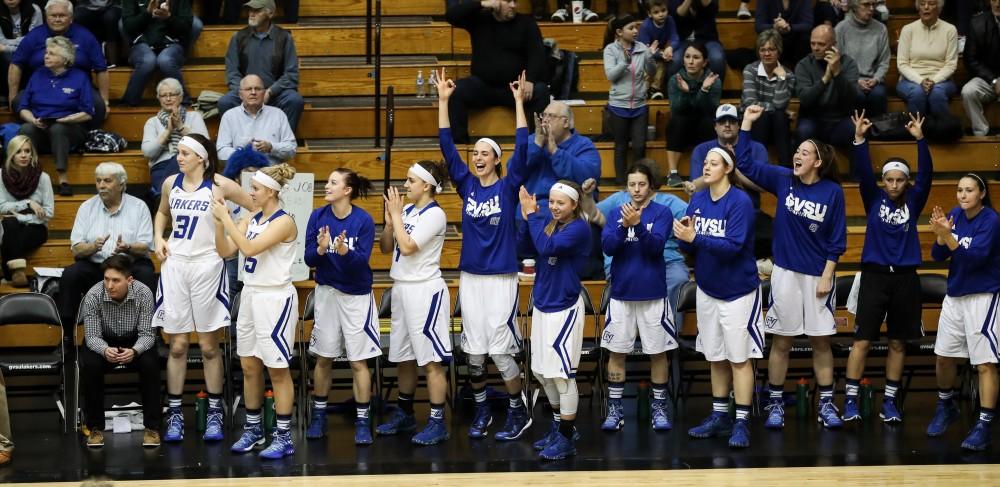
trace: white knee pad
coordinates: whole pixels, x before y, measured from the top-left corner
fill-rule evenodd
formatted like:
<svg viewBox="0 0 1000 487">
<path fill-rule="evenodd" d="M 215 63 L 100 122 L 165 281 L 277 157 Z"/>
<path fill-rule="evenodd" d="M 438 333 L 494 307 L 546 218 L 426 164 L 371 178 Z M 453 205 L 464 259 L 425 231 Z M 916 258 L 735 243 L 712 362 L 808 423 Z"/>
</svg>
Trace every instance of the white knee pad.
<svg viewBox="0 0 1000 487">
<path fill-rule="evenodd" d="M 486 380 L 487 372 L 485 365 L 485 355 L 479 354 L 468 354 L 468 362 L 469 372 L 472 382 L 478 383 Z"/>
<path fill-rule="evenodd" d="M 577 411 L 579 399 L 578 387 L 575 379 L 554 378 L 556 379 L 550 379 L 554 384 L 559 394 L 560 400 L 560 415 L 575 415 Z"/>
<path fill-rule="evenodd" d="M 536 373 L 534 376 L 541 386 L 545 394 L 545 395 L 553 409 L 561 409 L 561 401 L 560 394 L 553 380 L 546 378 L 541 375 Z"/>
<path fill-rule="evenodd" d="M 508 381 L 519 377 L 520 372 L 517 364 L 512 355 L 507 354 L 491 355 L 491 356 L 503 380 Z"/>
</svg>

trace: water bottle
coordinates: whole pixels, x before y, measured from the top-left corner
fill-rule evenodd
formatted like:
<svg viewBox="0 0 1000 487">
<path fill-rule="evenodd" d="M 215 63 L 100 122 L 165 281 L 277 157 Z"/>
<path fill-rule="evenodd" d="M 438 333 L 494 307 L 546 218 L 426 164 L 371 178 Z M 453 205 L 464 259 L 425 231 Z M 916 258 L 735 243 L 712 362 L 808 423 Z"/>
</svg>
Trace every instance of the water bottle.
<svg viewBox="0 0 1000 487">
<path fill-rule="evenodd" d="M 438 78 L 437 77 L 437 71 L 432 69 L 430 72 L 431 73 L 429 77 L 428 84 L 428 89 L 429 93 L 432 98 L 437 98 L 438 94 L 437 87 Z"/>
<path fill-rule="evenodd" d="M 195 404 L 196 408 L 196 419 L 197 431 L 202 432 L 206 431 L 207 424 L 208 394 L 204 391 L 200 391 L 196 396 L 196 400 Z"/>
<path fill-rule="evenodd" d="M 808 382 L 804 377 L 799 379 L 796 386 L 796 415 L 800 418 L 804 418 L 808 416 Z"/>
<path fill-rule="evenodd" d="M 869 378 L 863 378 L 860 382 L 860 412 L 863 419 L 867 420 L 871 418 L 873 414 L 874 396 L 874 391 Z"/>
<path fill-rule="evenodd" d="M 274 398 L 274 394 L 272 390 L 267 390 L 264 395 L 264 404 L 263 408 L 264 418 L 264 427 L 266 431 L 273 431 L 276 427 L 276 418 Z"/>
<path fill-rule="evenodd" d="M 423 76 L 422 70 L 418 70 L 416 81 L 416 94 L 417 98 L 426 98 L 426 91 L 425 80 Z"/>
<path fill-rule="evenodd" d="M 643 421 L 648 420 L 650 416 L 650 382 L 644 380 L 639 383 L 637 391 L 637 416 L 638 420 Z"/>
</svg>

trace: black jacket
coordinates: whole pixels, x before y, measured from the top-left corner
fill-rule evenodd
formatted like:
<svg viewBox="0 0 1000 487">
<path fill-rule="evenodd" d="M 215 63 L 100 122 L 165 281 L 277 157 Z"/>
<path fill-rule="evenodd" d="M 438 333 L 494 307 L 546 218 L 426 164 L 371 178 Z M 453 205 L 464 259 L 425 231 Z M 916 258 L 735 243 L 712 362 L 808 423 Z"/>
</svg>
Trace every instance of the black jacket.
<svg viewBox="0 0 1000 487">
<path fill-rule="evenodd" d="M 1000 75 L 1000 34 L 1000 28 L 996 17 L 988 10 L 974 16 L 971 20 L 971 30 L 966 43 L 963 57 L 968 71 L 971 77 L 980 77 L 989 83 Z"/>
<path fill-rule="evenodd" d="M 28 33 L 32 19 L 35 13 L 39 8 L 29 1 L 22 1 L 19 6 L 20 14 L 20 31 L 22 36 Z M 0 30 L 5 38 L 14 40 L 13 19 L 8 8 L 4 7 L 0 9 Z"/>
<path fill-rule="evenodd" d="M 453 26 L 468 30 L 471 39 L 472 55 L 470 66 L 470 73 L 492 86 L 506 86 L 510 82 L 517 79 L 522 70 L 526 71 L 526 79 L 532 82 L 545 81 L 545 51 L 539 27 L 531 15 L 519 14 L 509 22 L 498 22 L 489 11 L 482 8 L 479 2 L 465 2 L 451 5 L 445 14 L 447 19 Z"/>
</svg>

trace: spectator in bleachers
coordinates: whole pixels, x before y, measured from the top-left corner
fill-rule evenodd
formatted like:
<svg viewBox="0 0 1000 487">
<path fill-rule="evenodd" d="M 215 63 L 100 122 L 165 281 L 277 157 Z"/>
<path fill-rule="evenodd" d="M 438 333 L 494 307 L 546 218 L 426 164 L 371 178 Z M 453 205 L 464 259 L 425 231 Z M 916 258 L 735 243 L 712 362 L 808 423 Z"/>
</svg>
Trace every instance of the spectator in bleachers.
<svg viewBox="0 0 1000 487">
<path fill-rule="evenodd" d="M 816 26 L 824 24 L 833 27 L 837 26 L 840 22 L 844 20 L 849 10 L 849 4 L 851 0 L 820 0 L 816 2 L 813 13 L 814 23 Z"/>
<path fill-rule="evenodd" d="M 161 107 L 157 115 L 149 118 L 145 123 L 141 148 L 144 156 L 148 159 L 150 176 L 150 195 L 158 204 L 163 181 L 168 177 L 179 172 L 177 161 L 177 144 L 183 136 L 194 133 L 209 137 L 207 128 L 200 112 L 187 110 L 181 102 L 183 91 L 180 81 L 173 78 L 166 78 L 158 82 L 156 92 Z"/>
<path fill-rule="evenodd" d="M 779 163 L 785 166 L 791 166 L 791 137 L 788 110 L 790 100 L 795 91 L 795 75 L 780 62 L 783 45 L 783 37 L 776 31 L 772 29 L 761 32 L 757 37 L 756 47 L 759 60 L 747 65 L 743 71 L 743 90 L 741 96 L 741 107 L 745 108 L 756 103 L 764 107 L 764 113 L 754 126 L 751 133 L 755 141 L 765 144 L 773 144 L 777 152 Z M 737 130 L 736 121 L 733 121 L 733 131 Z M 716 124 L 720 123 L 717 114 Z"/>
<path fill-rule="evenodd" d="M 962 98 L 966 113 L 970 119 L 974 135 L 984 136 L 988 134 L 990 127 L 984 113 L 984 104 L 996 102 L 1000 97 L 1000 45 L 1000 0 L 990 0 L 990 11 L 978 14 L 971 20 L 971 32 L 963 54 L 964 60 L 970 79 L 962 89 Z"/>
<path fill-rule="evenodd" d="M 528 100 L 525 107 L 529 114 L 542 113 L 549 101 L 549 89 L 543 77 L 545 73 L 545 50 L 537 23 L 531 16 L 517 13 L 515 0 L 484 0 L 480 2 L 465 2 L 452 5 L 447 9 L 447 19 L 450 24 L 469 32 L 472 50 L 470 65 L 471 76 L 457 80 L 457 88 L 449 102 L 449 115 L 454 143 L 468 143 L 468 109 L 495 106 L 514 107 L 514 100 L 509 88 L 509 83 L 516 80 L 522 71 L 526 71 Z M 548 193 L 548 187 L 539 193 Z"/>
<path fill-rule="evenodd" d="M 668 6 L 669 14 L 674 18 L 681 41 L 680 47 L 675 53 L 673 64 L 668 74 L 672 75 L 684 68 L 683 54 L 692 42 L 699 41 L 703 43 L 708 52 L 707 56 L 709 69 L 720 77 L 720 81 L 724 81 L 726 69 L 725 51 L 720 41 L 716 21 L 719 9 L 718 0 L 669 0 Z"/>
<path fill-rule="evenodd" d="M 154 308 L 154 295 L 150 288 L 133 278 L 132 258 L 119 254 L 108 258 L 100 265 L 104 280 L 93 285 L 85 295 L 80 312 L 85 331 L 84 347 L 80 351 L 80 379 L 84 397 L 85 423 L 90 432 L 87 442 L 88 447 L 100 447 L 104 445 L 105 414 L 104 375 L 117 367 L 138 371 L 144 424 L 143 446 L 150 447 L 160 446 L 159 430 L 162 411 L 160 401 L 162 380 L 159 354 L 156 347 L 156 335 L 151 326 L 151 319 Z"/>
<path fill-rule="evenodd" d="M 667 125 L 667 153 L 669 172 L 667 184 L 672 187 L 679 187 L 684 184 L 677 170 L 682 153 L 700 141 L 706 140 L 712 137 L 713 116 L 721 98 L 721 89 L 722 81 L 717 73 L 707 68 L 709 54 L 704 43 L 697 41 L 690 42 L 682 53 L 684 68 L 668 80 L 668 95 L 670 102 L 670 119 Z"/>
<path fill-rule="evenodd" d="M 84 142 L 86 134 L 85 123 L 93 118 L 94 112 L 90 80 L 87 72 L 73 68 L 76 52 L 71 40 L 61 36 L 46 39 L 46 47 L 44 55 L 44 66 L 33 73 L 26 89 L 21 95 L 18 108 L 20 118 L 24 121 L 18 133 L 28 136 L 39 150 L 46 148 L 53 154 L 60 184 L 59 194 L 65 196 L 73 195 L 67 175 L 69 153 L 72 148 L 80 146 Z"/>
<path fill-rule="evenodd" d="M 250 146 L 255 150 L 265 154 L 273 165 L 291 159 L 296 153 L 296 138 L 283 110 L 265 104 L 266 92 L 261 77 L 251 74 L 244 77 L 240 84 L 239 92 L 242 103 L 238 109 L 230 110 L 224 113 L 221 120 L 216 144 L 219 160 L 227 160 L 238 147 Z"/>
<path fill-rule="evenodd" d="M 205 25 L 228 24 L 235 24 L 239 21 L 241 2 L 238 0 L 204 0 L 201 15 Z M 294 0 L 294 3 L 298 4 L 298 0 Z"/>
<path fill-rule="evenodd" d="M 559 179 L 570 180 L 581 184 L 589 178 L 599 179 L 601 172 L 601 157 L 596 147 L 590 139 L 576 132 L 573 113 L 569 106 L 561 102 L 553 100 L 535 120 L 536 130 L 528 147 L 527 177 L 524 185 L 529 193 L 535 195 L 539 203 L 539 210 L 542 215 L 549 215 L 547 202 L 549 190 Z"/>
<path fill-rule="evenodd" d="M 42 24 L 43 20 L 41 9 L 29 0 L 6 0 L 3 7 L 0 7 L 0 32 L 2 36 L 0 40 L 0 84 L 3 88 L 0 92 L 0 97 L 7 93 L 7 73 L 14 53 L 24 36 L 32 29 Z"/>
<path fill-rule="evenodd" d="M 891 55 L 887 28 L 883 23 L 874 18 L 876 4 L 876 0 L 850 0 L 850 11 L 845 20 L 835 27 L 837 43 L 842 53 L 852 58 L 857 64 L 859 73 L 858 86 L 858 98 L 855 107 L 864 111 L 870 118 L 887 112 L 888 95 L 884 82 L 890 65 Z"/>
<path fill-rule="evenodd" d="M 5 262 L 3 269 L 4 278 L 12 282 L 15 287 L 26 287 L 28 282 L 25 272 L 27 263 L 25 258 L 47 241 L 48 233 L 48 223 L 54 213 L 54 199 L 52 185 L 48 174 L 43 171 L 39 163 L 37 153 L 28 137 L 20 135 L 11 139 L 6 148 L 7 155 L 2 171 L 2 184 L 0 184 L 0 214 L 7 215 L 2 221 L 4 239 L 0 245 L 0 254 Z"/>
<path fill-rule="evenodd" d="M 649 4 L 649 18 L 643 21 L 639 29 L 638 41 L 649 47 L 655 40 L 662 52 L 661 56 L 654 57 L 656 64 L 655 72 L 650 76 L 649 89 L 651 99 L 663 99 L 664 81 L 668 68 L 672 62 L 675 54 L 680 55 L 680 40 L 674 20 L 668 15 L 667 0 L 651 0 Z"/>
<path fill-rule="evenodd" d="M 560 23 L 565 22 L 573 22 L 573 16 L 571 1 L 560 0 L 557 3 L 562 5 L 562 7 L 557 9 L 551 16 L 551 21 Z M 583 22 L 595 22 L 599 19 L 599 15 L 590 9 L 591 4 L 591 0 L 583 0 L 583 6 L 580 14 Z"/>
<path fill-rule="evenodd" d="M 70 40 L 75 48 L 75 59 L 72 64 L 73 70 L 80 70 L 88 74 L 94 73 L 98 85 L 91 90 L 92 109 L 88 111 L 93 115 L 92 125 L 99 125 L 106 117 L 108 107 L 110 81 L 105 58 L 99 43 L 91 32 L 84 27 L 73 23 L 73 4 L 68 0 L 48 0 L 45 7 L 45 24 L 27 33 L 15 51 L 8 70 L 8 87 L 9 99 L 13 112 L 19 105 L 19 91 L 22 87 L 22 80 L 29 79 L 34 72 L 44 67 L 45 63 L 46 42 L 49 38 L 61 36 Z"/>
<path fill-rule="evenodd" d="M 104 47 L 109 64 L 116 64 L 119 44 L 116 27 L 122 18 L 122 3 L 114 0 L 74 0 L 73 18 L 74 22 L 88 29 Z M 158 2 L 163 0 L 154 0 Z"/>
<path fill-rule="evenodd" d="M 850 146 L 853 136 L 853 124 L 850 118 L 859 91 L 858 84 L 858 66 L 852 58 L 840 52 L 836 44 L 833 28 L 827 25 L 820 25 L 813 29 L 810 40 L 812 55 L 803 58 L 795 68 L 796 92 L 800 101 L 800 108 L 797 133 L 799 140 L 814 138 L 835 146 L 846 148 Z"/>
<path fill-rule="evenodd" d="M 294 42 L 290 32 L 272 23 L 275 10 L 274 0 L 250 0 L 244 4 L 249 8 L 248 26 L 236 32 L 230 40 L 225 56 L 226 78 L 230 91 L 218 100 L 220 115 L 239 105 L 242 99 L 240 91 L 242 87 L 241 82 L 247 75 L 257 75 L 266 89 L 261 95 L 264 104 L 274 106 L 283 111 L 292 130 L 296 130 L 304 107 L 304 100 L 298 92 L 299 78 L 298 59 Z M 226 158 L 219 153 L 220 160 Z"/>
<path fill-rule="evenodd" d="M 75 262 L 64 269 L 60 280 L 59 309 L 62 322 L 68 326 L 75 322 L 81 295 L 102 279 L 101 264 L 112 255 L 126 254 L 133 258 L 132 275 L 150 289 L 156 289 L 157 279 L 149 254 L 153 246 L 153 228 L 149 209 L 142 200 L 125 193 L 127 174 L 123 166 L 113 162 L 102 162 L 95 169 L 96 188 L 98 194 L 84 201 L 78 209 L 70 237 L 71 249 Z"/>
<path fill-rule="evenodd" d="M 11 439 L 12 437 L 5 381 L 2 372 L 0 372 L 0 466 L 8 465 L 11 462 L 14 445 Z"/>
<path fill-rule="evenodd" d="M 183 88 L 183 79 L 181 69 L 184 63 L 186 46 L 190 45 L 193 19 L 190 0 L 172 0 L 158 5 L 159 0 L 123 0 L 123 29 L 130 46 L 129 62 L 134 68 L 127 85 L 122 101 L 127 105 L 136 106 L 142 101 L 143 91 L 150 77 L 157 68 L 165 77 L 177 80 Z M 183 90 L 183 103 L 188 106 L 191 100 L 186 90 Z M 159 8 L 164 5 L 169 8 Z"/>
<path fill-rule="evenodd" d="M 788 66 L 795 66 L 808 52 L 810 31 L 814 27 L 812 2 L 808 0 L 759 0 L 755 20 L 755 29 L 758 34 L 770 30 L 776 31 L 782 38 L 783 47 L 780 59 L 782 63 Z"/>
<path fill-rule="evenodd" d="M 904 26 L 901 30 L 897 47 L 897 64 L 900 76 L 897 86 L 897 94 L 906 101 L 908 112 L 933 116 L 939 114 L 948 113 L 948 100 L 957 93 L 957 86 L 951 79 L 957 67 L 958 59 L 958 38 L 955 26 L 939 18 L 940 10 L 945 0 L 917 0 L 919 19 Z"/>
</svg>

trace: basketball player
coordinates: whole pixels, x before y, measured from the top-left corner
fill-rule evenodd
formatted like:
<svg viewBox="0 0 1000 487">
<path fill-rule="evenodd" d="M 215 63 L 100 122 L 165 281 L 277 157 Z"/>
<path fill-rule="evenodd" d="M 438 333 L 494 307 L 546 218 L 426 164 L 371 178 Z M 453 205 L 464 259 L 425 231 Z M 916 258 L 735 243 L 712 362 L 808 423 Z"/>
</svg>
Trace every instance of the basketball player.
<svg viewBox="0 0 1000 487">
<path fill-rule="evenodd" d="M 325 189 L 324 200 L 330 203 L 313 211 L 309 219 L 306 232 L 305 263 L 316 269 L 315 316 L 309 350 L 317 359 L 314 371 L 313 412 L 305 437 L 312 439 L 321 438 L 326 435 L 326 410 L 331 378 L 331 367 L 334 358 L 347 355 L 352 370 L 354 398 L 356 408 L 355 443 L 361 445 L 372 444 L 369 407 L 371 391 L 371 377 L 367 359 L 381 355 L 380 335 L 377 308 L 372 290 L 373 277 L 369 262 L 375 235 L 374 221 L 370 215 L 351 202 L 358 197 L 366 197 L 373 189 L 371 182 L 349 168 L 339 168 L 330 173 Z"/>
<path fill-rule="evenodd" d="M 813 139 L 803 140 L 793 156 L 793 168 L 757 163 L 751 158 L 750 129 L 763 112 L 762 106 L 753 105 L 746 108 L 736 148 L 737 168 L 755 184 L 776 195 L 778 202 L 775 218 L 773 243 L 774 265 L 769 306 L 765 319 L 765 331 L 773 335 L 768 366 L 770 402 L 765 408 L 770 411 L 764 427 L 780 430 L 784 425 L 783 391 L 789 356 L 794 337 L 804 334 L 808 335 L 813 352 L 813 365 L 820 396 L 817 420 L 828 428 L 840 428 L 843 424 L 833 400 L 833 355 L 830 347 L 831 337 L 837 332 L 834 319 L 835 293 L 835 269 L 840 256 L 846 249 L 846 221 L 843 189 L 838 181 L 834 150 L 828 145 Z"/>
<path fill-rule="evenodd" d="M 531 370 L 540 383 L 553 410 L 553 422 L 549 433 L 533 445 L 543 460 L 559 460 L 576 454 L 575 442 L 578 437 L 575 424 L 579 396 L 575 377 L 581 354 L 584 320 L 584 306 L 577 269 L 584 264 L 591 247 L 591 235 L 589 225 L 581 216 L 580 199 L 583 195 L 580 186 L 569 180 L 560 180 L 551 187 L 548 201 L 551 216 L 540 214 L 535 196 L 522 187 L 519 193 L 522 215 L 527 222 L 529 240 L 521 243 L 530 251 L 539 256 L 533 292 L 531 339 L 534 345 L 531 357 Z"/>
<path fill-rule="evenodd" d="M 704 354 L 710 365 L 713 405 L 712 413 L 699 425 L 689 430 L 688 435 L 697 439 L 729 435 L 729 447 L 744 448 L 751 446 L 748 420 L 754 385 L 754 373 L 750 358 L 762 358 L 764 338 L 760 328 L 762 301 L 753 247 L 755 210 L 751 198 L 740 188 L 735 171 L 734 154 L 726 148 L 711 148 L 705 159 L 703 169 L 703 180 L 709 187 L 692 195 L 685 219 L 673 222 L 674 232 L 680 242 L 681 248 L 695 258 L 694 272 L 697 285 L 696 303 L 698 332 L 695 349 Z M 733 384 L 736 418 L 734 423 L 728 413 L 729 382 Z"/>
<path fill-rule="evenodd" d="M 246 422 L 242 436 L 231 448 L 233 452 L 247 452 L 265 442 L 261 420 L 264 385 L 263 367 L 267 367 L 275 395 L 276 427 L 271 444 L 259 454 L 263 459 L 280 459 L 295 452 L 290 433 L 291 414 L 294 403 L 294 386 L 289 370 L 298 318 L 298 295 L 292 283 L 291 270 L 296 255 L 295 242 L 297 231 L 294 219 L 280 207 L 279 193 L 295 175 L 295 169 L 286 163 L 257 170 L 251 178 L 251 195 L 261 210 L 249 219 L 235 224 L 223 200 L 217 198 L 211 208 L 216 221 L 216 243 L 219 255 L 231 255 L 238 249 L 243 258 L 244 286 L 241 292 L 240 311 L 237 321 L 237 350 L 244 376 L 244 400 L 246 408 Z"/>
<path fill-rule="evenodd" d="M 503 429 L 495 434 L 496 440 L 507 441 L 518 439 L 531 424 L 523 398 L 520 371 L 513 355 L 521 350 L 522 342 L 517 322 L 518 292 L 516 241 L 516 224 L 519 187 L 523 184 L 528 140 L 527 120 L 524 109 L 525 89 L 525 73 L 509 85 L 515 101 L 516 121 L 515 150 L 508 167 L 510 174 L 501 179 L 502 163 L 500 146 L 490 138 L 479 139 L 473 148 L 472 169 L 461 159 L 452 139 L 447 103 L 455 88 L 454 81 L 446 79 L 443 68 L 438 77 L 439 111 L 439 144 L 454 185 L 463 203 L 461 248 L 459 298 L 462 310 L 462 348 L 467 355 L 476 408 L 469 436 L 476 439 L 485 437 L 492 418 L 485 387 L 487 378 L 486 355 L 490 355 L 505 383 L 508 395 L 507 418 Z"/>
<path fill-rule="evenodd" d="M 385 196 L 385 226 L 380 239 L 380 251 L 393 254 L 390 275 L 394 281 L 391 297 L 391 323 L 389 360 L 397 364 L 399 386 L 398 405 L 387 422 L 376 429 L 379 435 L 389 435 L 416 430 L 416 423 L 413 411 L 413 398 L 416 388 L 418 366 L 425 368 L 430 402 L 430 417 L 426 427 L 410 439 L 415 444 L 434 445 L 450 437 L 444 421 L 447 382 L 444 365 L 451 361 L 452 355 L 449 325 L 450 319 L 450 295 L 445 281 L 441 278 L 440 261 L 447 221 L 445 213 L 433 198 L 442 191 L 441 185 L 448 176 L 442 164 L 430 161 L 420 161 L 409 169 L 404 187 L 412 204 L 404 204 L 403 198 L 396 188 L 389 187 Z"/>
<path fill-rule="evenodd" d="M 167 428 L 163 440 L 167 442 L 181 442 L 184 434 L 184 421 L 181 409 L 183 387 L 186 374 L 190 332 L 197 332 L 209 401 L 206 429 L 203 436 L 204 441 L 218 441 L 223 439 L 223 412 L 222 408 L 223 364 L 218 347 L 217 330 L 230 325 L 228 279 L 223 261 L 215 249 L 215 220 L 210 212 L 211 203 L 217 198 L 224 198 L 246 208 L 257 208 L 250 197 L 236 182 L 217 174 L 218 162 L 214 144 L 200 134 L 191 134 L 179 140 L 177 157 L 180 173 L 165 179 L 161 191 L 162 197 L 154 222 L 154 237 L 155 253 L 161 264 L 152 324 L 163 329 L 169 338 L 170 353 L 167 362 Z M 168 241 L 162 238 L 169 220 L 172 230 Z"/>
</svg>

